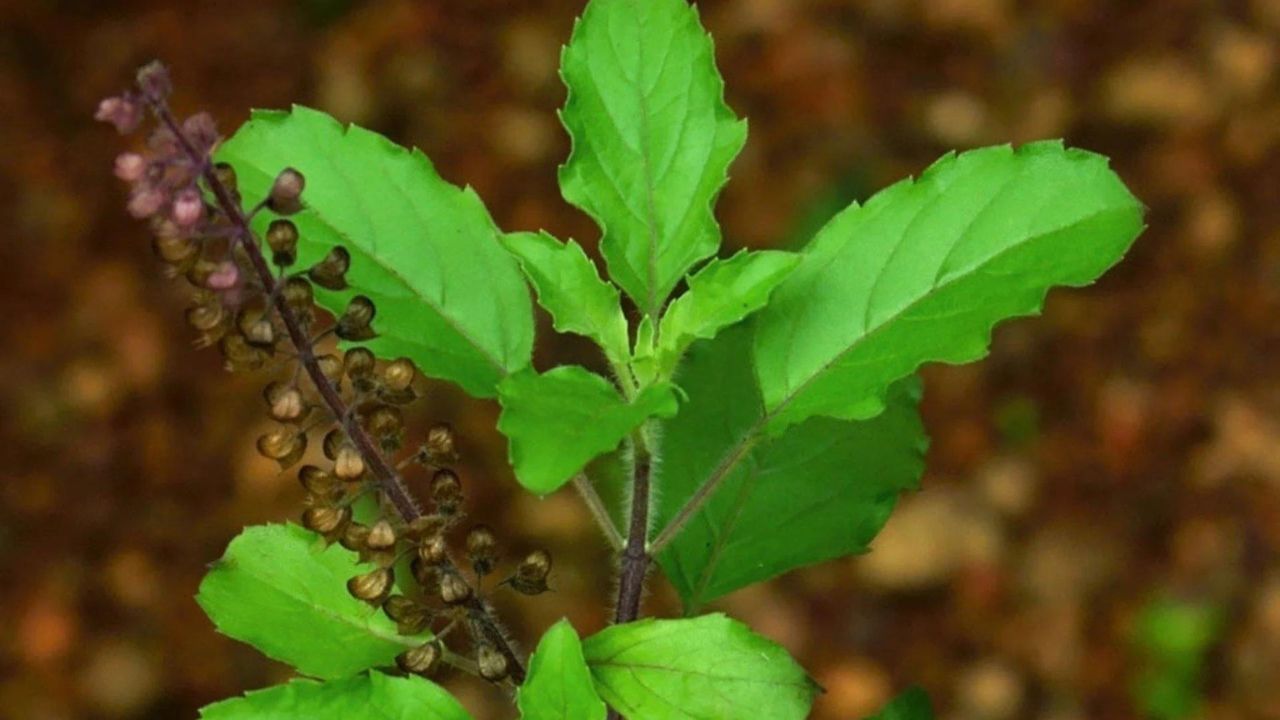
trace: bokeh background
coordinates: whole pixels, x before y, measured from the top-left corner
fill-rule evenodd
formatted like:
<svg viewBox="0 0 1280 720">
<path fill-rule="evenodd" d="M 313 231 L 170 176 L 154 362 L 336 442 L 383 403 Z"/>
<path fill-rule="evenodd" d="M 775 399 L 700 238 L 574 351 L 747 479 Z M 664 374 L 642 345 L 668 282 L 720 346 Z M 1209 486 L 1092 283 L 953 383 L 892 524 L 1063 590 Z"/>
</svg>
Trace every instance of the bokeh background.
<svg viewBox="0 0 1280 720">
<path fill-rule="evenodd" d="M 1092 289 L 1054 292 L 1042 317 L 1003 325 L 989 360 L 970 367 L 929 367 L 924 411 L 933 440 L 923 491 L 906 498 L 869 556 L 799 571 L 716 604 L 786 645 L 826 688 L 813 717 L 857 719 L 912 682 L 928 688 L 945 717 L 961 720 L 1161 718 L 1280 719 L 1280 98 L 1277 81 L 1280 0 L 707 0 L 699 4 L 715 39 L 731 106 L 751 121 L 750 139 L 719 206 L 728 244 L 755 248 L 795 243 L 843 204 L 922 168 L 947 149 L 1057 136 L 1106 154 L 1149 209 L 1149 228 L 1125 262 Z M 252 451 L 261 427 L 260 378 L 226 375 L 215 352 L 195 350 L 180 317 L 185 293 L 162 279 L 142 227 L 128 219 L 110 161 L 125 142 L 90 119 L 96 100 L 125 86 L 137 65 L 158 56 L 173 66 L 180 111 L 210 110 L 229 133 L 255 108 L 307 103 L 425 149 L 450 181 L 475 185 L 504 229 L 545 229 L 595 245 L 595 228 L 560 200 L 554 174 L 568 147 L 554 112 L 565 96 L 555 70 L 579 0 L 255 0 L 122 2 L 9 0 L 0 4 L 0 517 L 0 718 L 192 718 L 201 704 L 284 679 L 288 670 L 217 634 L 191 599 L 204 570 L 242 525 L 295 517 L 302 491 Z M 562 613 L 586 633 L 604 625 L 611 588 L 609 555 L 571 492 L 538 502 L 514 489 L 492 407 L 436 385 L 417 422 L 449 420 L 462 432 L 471 511 L 496 526 L 514 553 L 545 545 L 557 556 L 556 594 L 500 606 L 526 647 Z M 487 687 L 456 678 L 448 681 L 480 719 L 512 715 Z M 579 344 L 543 344 L 539 362 L 591 360 Z M 675 609 L 659 580 L 650 611 Z"/>
</svg>

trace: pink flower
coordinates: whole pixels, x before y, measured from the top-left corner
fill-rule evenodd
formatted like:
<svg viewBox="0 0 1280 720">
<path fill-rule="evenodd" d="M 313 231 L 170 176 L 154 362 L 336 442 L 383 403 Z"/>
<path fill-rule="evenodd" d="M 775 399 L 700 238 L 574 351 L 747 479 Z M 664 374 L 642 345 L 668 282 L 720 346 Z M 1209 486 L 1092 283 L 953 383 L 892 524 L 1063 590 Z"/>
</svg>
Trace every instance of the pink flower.
<svg viewBox="0 0 1280 720">
<path fill-rule="evenodd" d="M 127 208 L 129 213 L 135 218 L 144 219 L 152 216 L 159 212 L 167 200 L 165 193 L 154 187 L 143 186 L 138 188 L 131 194 Z"/>
<path fill-rule="evenodd" d="M 210 289 L 217 290 L 229 290 L 237 286 L 240 280 L 240 271 L 238 266 L 231 260 L 224 260 L 214 272 L 207 277 L 206 284 Z"/>
<path fill-rule="evenodd" d="M 142 109 L 134 99 L 126 95 L 106 98 L 99 103 L 94 119 L 112 124 L 121 134 L 130 133 L 137 129 L 142 120 Z"/>
<path fill-rule="evenodd" d="M 139 181 L 145 175 L 147 164 L 145 159 L 140 153 L 126 152 L 117 156 L 114 168 L 115 175 L 122 181 L 133 183 Z"/>
<path fill-rule="evenodd" d="M 190 228 L 200 221 L 204 214 L 204 204 L 198 191 L 194 188 L 187 188 L 179 192 L 174 199 L 172 211 L 172 217 L 177 226 Z"/>
</svg>

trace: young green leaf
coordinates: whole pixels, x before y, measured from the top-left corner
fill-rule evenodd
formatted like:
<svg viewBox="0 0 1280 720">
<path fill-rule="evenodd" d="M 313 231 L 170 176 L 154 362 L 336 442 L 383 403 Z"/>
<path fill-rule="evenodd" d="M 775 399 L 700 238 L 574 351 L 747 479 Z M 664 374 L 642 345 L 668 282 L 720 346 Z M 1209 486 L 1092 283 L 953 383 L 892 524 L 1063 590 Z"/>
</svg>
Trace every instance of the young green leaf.
<svg viewBox="0 0 1280 720">
<path fill-rule="evenodd" d="M 450 694 L 438 686 L 417 676 L 397 677 L 371 672 L 344 679 L 321 683 L 316 681 L 300 679 L 213 704 L 201 709 L 201 720 L 348 720 L 376 717 L 380 720 L 472 720 L 470 716 Z"/>
<path fill-rule="evenodd" d="M 631 403 L 624 399 L 607 379 L 578 366 L 561 366 L 540 375 L 531 370 L 509 376 L 498 389 L 502 410 L 497 427 L 509 439 L 509 458 L 518 480 L 526 488 L 542 496 L 555 491 L 594 458 L 617 447 L 624 438 L 650 417 L 671 417 L 679 407 L 672 386 L 665 383 L 648 386 Z"/>
<path fill-rule="evenodd" d="M 866 720 L 933 720 L 934 716 L 928 695 L 921 689 L 916 686 L 905 691 L 889 703 L 877 715 L 866 718 Z"/>
<path fill-rule="evenodd" d="M 600 720 L 606 716 L 606 707 L 595 691 L 579 637 L 567 620 L 561 620 L 545 633 L 529 662 L 529 672 L 525 683 L 518 689 L 517 702 L 523 720 Z"/>
<path fill-rule="evenodd" d="M 1064 147 L 1057 141 L 1028 144 L 1016 150 L 1002 145 L 944 157 L 914 182 L 906 180 L 839 214 L 811 242 L 798 269 L 776 291 L 768 307 L 759 314 L 754 355 L 772 433 L 813 416 L 858 419 L 872 417 L 883 409 L 887 388 L 926 362 L 964 363 L 986 354 L 993 325 L 1007 318 L 1036 313 L 1051 286 L 1085 286 L 1120 259 L 1142 228 L 1142 208 L 1101 156 Z"/>
<path fill-rule="evenodd" d="M 694 9 L 684 0 L 590 0 L 562 56 L 562 75 L 570 93 L 561 117 L 572 139 L 572 154 L 559 173 L 564 198 L 590 214 L 603 230 L 601 249 L 612 277 L 646 314 L 656 317 L 672 289 L 695 263 L 716 253 L 721 237 L 711 206 L 727 178 L 727 167 L 745 143 L 746 127 L 723 101 L 723 82 L 715 66 L 713 46 Z"/>
<path fill-rule="evenodd" d="M 355 555 L 337 545 L 323 548 L 317 536 L 295 525 L 250 526 L 231 542 L 222 558 L 214 564 L 202 582 L 196 599 L 222 633 L 250 644 L 269 657 L 293 666 L 299 673 L 321 678 L 340 678 L 374 667 L 392 664 L 397 653 L 426 639 L 400 636 L 394 624 L 380 612 L 349 596 L 344 585 L 350 577 L 373 568 L 359 563 Z"/>
<path fill-rule="evenodd" d="M 751 632 L 746 626 L 719 613 L 685 620 L 645 620 L 610 627 L 584 640 L 583 649 L 597 689 L 608 704 L 626 717 L 650 720 L 698 720 L 706 717 L 721 720 L 792 720 L 806 717 L 819 687 L 781 647 Z"/>
<path fill-rule="evenodd" d="M 539 303 L 551 314 L 556 331 L 576 333 L 592 339 L 603 349 L 607 358 L 616 365 L 625 365 L 629 356 L 627 323 L 620 306 L 619 293 L 613 285 L 600 279 L 596 266 L 575 242 L 562 243 L 545 233 L 513 233 L 503 237 L 503 244 L 517 259 L 537 293 Z"/>
<path fill-rule="evenodd" d="M 922 472 L 926 437 L 916 409 L 920 388 L 914 379 L 894 385 L 887 400 L 888 410 L 872 420 L 859 422 L 814 418 L 771 438 L 763 433 L 767 418 L 749 361 L 751 321 L 692 347 L 679 380 L 688 397 L 676 417 L 664 423 L 662 493 L 655 526 L 663 529 L 691 496 L 709 482 L 718 484 L 707 502 L 657 558 L 690 611 L 728 592 L 799 567 L 864 551 L 888 518 L 900 492 L 915 487 Z"/>
<path fill-rule="evenodd" d="M 338 313 L 357 292 L 373 299 L 378 313 L 372 325 L 379 336 L 367 344 L 379 357 L 409 356 L 426 375 L 453 381 L 475 396 L 492 397 L 501 378 L 530 364 L 533 324 L 531 300 L 514 259 L 498 244 L 500 234 L 478 196 L 469 188 L 463 190 L 444 181 L 421 151 L 409 151 L 374 133 L 355 126 L 345 127 L 321 112 L 297 106 L 290 112 L 260 111 L 217 151 L 217 160 L 232 163 L 237 173 L 240 193 L 248 206 L 265 197 L 276 175 L 285 167 L 294 167 L 305 175 L 304 211 L 290 217 L 300 232 L 297 267 L 306 268 L 338 245 L 350 253 L 349 289 L 341 292 L 317 291 L 318 301 Z M 265 209 L 254 218 L 254 228 L 262 233 L 273 218 Z"/>
<path fill-rule="evenodd" d="M 771 293 L 795 267 L 801 258 L 796 254 L 778 251 L 748 252 L 744 250 L 725 260 L 713 260 L 688 279 L 688 291 L 671 303 L 663 317 L 658 350 L 659 376 L 670 377 L 681 356 L 695 340 L 712 338 L 722 329 L 740 321 L 765 306 Z"/>
</svg>

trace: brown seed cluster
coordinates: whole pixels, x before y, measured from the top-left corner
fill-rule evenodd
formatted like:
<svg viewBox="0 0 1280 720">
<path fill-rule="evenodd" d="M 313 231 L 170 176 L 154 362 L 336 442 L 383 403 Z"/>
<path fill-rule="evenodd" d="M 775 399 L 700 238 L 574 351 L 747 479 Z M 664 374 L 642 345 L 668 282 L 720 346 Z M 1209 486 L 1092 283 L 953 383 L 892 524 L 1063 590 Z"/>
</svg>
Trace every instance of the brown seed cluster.
<svg viewBox="0 0 1280 720">
<path fill-rule="evenodd" d="M 276 376 L 262 390 L 266 414 L 276 425 L 257 439 L 256 450 L 285 469 L 294 468 L 305 495 L 301 524 L 333 543 L 339 543 L 371 567 L 346 581 L 350 595 L 383 611 L 405 637 L 431 631 L 432 640 L 413 646 L 396 659 L 402 672 L 428 674 L 458 658 L 444 643 L 453 627 L 466 627 L 474 660 L 471 669 L 492 682 L 522 678 L 524 672 L 483 596 L 484 581 L 496 572 L 501 558 L 493 530 L 479 524 L 462 533 L 464 499 L 462 482 L 453 467 L 458 458 L 453 430 L 445 424 L 431 427 L 419 445 L 407 450 L 403 408 L 421 397 L 417 368 L 407 357 L 382 362 L 366 347 L 352 346 L 340 355 L 317 349 L 329 335 L 349 344 L 375 339 L 377 308 L 370 298 L 356 294 L 335 318 L 318 310 L 314 289 L 345 290 L 352 256 L 336 246 L 310 267 L 298 268 L 300 230 L 290 217 L 305 210 L 306 177 L 295 168 L 282 168 L 268 192 L 247 214 L 242 211 L 234 167 L 212 164 L 212 150 L 220 139 L 206 114 L 178 123 L 168 110 L 169 78 L 163 67 L 153 64 L 139 72 L 137 89 L 102 102 L 97 116 L 127 133 L 137 128 L 149 109 L 160 121 L 142 153 L 125 153 L 116 160 L 116 174 L 132 185 L 129 212 L 151 223 L 155 250 L 170 276 L 185 278 L 193 289 L 193 302 L 185 314 L 201 346 L 218 346 L 229 370 L 271 370 Z M 551 562 L 546 552 L 536 550 L 495 586 L 532 596 L 546 591 Z M 430 502 L 424 510 L 408 495 L 399 473 L 416 467 L 430 475 Z M 260 238 L 249 229 L 249 218 L 267 210 L 275 215 Z M 469 573 L 452 560 L 451 538 L 461 533 Z"/>
</svg>

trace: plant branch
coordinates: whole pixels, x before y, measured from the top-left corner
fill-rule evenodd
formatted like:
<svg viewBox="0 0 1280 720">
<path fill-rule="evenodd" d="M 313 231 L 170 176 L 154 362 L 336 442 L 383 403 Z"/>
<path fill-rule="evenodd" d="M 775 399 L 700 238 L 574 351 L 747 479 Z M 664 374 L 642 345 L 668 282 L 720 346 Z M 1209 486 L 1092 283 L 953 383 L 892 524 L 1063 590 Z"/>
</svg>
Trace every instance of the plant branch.
<svg viewBox="0 0 1280 720">
<path fill-rule="evenodd" d="M 585 473 L 578 473 L 572 478 L 572 482 L 614 551 L 620 551 L 625 547 L 626 541 L 617 527 L 609 513 L 602 498 L 598 493 L 594 485 Z"/>
<path fill-rule="evenodd" d="M 648 518 L 650 509 L 652 460 L 648 451 L 637 444 L 632 481 L 632 498 L 628 537 L 621 557 L 618 598 L 615 620 L 619 624 L 634 621 L 639 617 L 644 584 L 650 558 L 647 547 Z"/>
<path fill-rule="evenodd" d="M 371 472 L 380 488 L 406 523 L 421 517 L 422 513 L 398 473 L 388 462 L 354 414 L 350 413 L 337 388 L 323 372 L 316 358 L 314 345 L 282 293 L 271 293 L 271 299 L 297 353 L 300 362 L 332 415 L 338 421 Z M 232 225 L 235 240 L 244 250 L 263 288 L 274 288 L 277 280 L 255 239 L 247 217 L 229 189 L 218 177 L 208 157 L 195 149 L 163 99 L 147 95 L 146 102 L 164 126 L 172 132 L 191 162 L 197 168 L 220 209 Z M 506 635 L 483 600 L 473 591 L 465 606 L 476 622 L 484 639 L 507 658 L 509 675 L 518 684 L 524 681 L 525 668 Z M 451 559 L 446 561 L 442 569 L 456 572 Z"/>
</svg>

